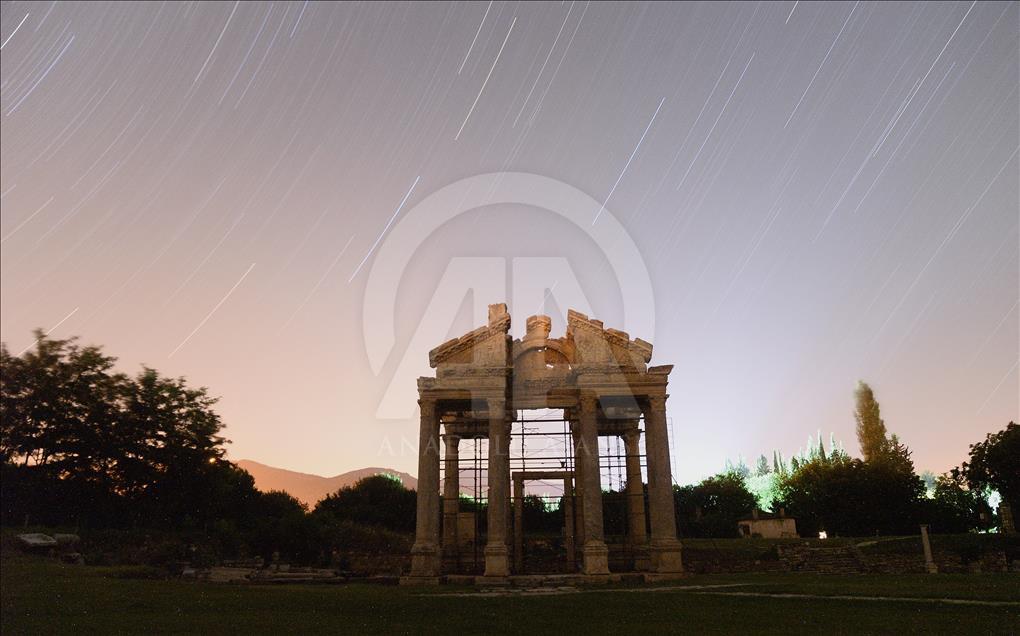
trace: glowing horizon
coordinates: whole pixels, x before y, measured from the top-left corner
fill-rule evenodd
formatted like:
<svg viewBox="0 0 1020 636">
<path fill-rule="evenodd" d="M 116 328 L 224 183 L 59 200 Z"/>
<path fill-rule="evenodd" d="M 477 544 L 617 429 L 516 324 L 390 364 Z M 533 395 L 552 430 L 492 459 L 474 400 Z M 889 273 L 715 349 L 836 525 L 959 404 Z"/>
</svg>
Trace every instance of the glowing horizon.
<svg viewBox="0 0 1020 636">
<path fill-rule="evenodd" d="M 508 301 L 516 330 L 536 310 L 535 289 L 559 336 L 567 307 L 580 297 L 607 327 L 646 323 L 653 333 L 630 332 L 654 345 L 651 364 L 673 364 L 668 409 L 676 444 L 674 477 L 685 484 L 722 470 L 725 461 L 796 450 L 810 434 L 832 434 L 857 456 L 852 410 L 856 381 L 872 384 L 888 428 L 911 448 L 917 470 L 941 473 L 965 460 L 968 446 L 1020 417 L 1020 269 L 1017 3 L 550 4 L 381 4 L 237 3 L 167 4 L 10 2 L 2 6 L 0 337 L 13 355 L 31 346 L 36 327 L 102 347 L 130 374 L 144 363 L 218 394 L 231 457 L 324 476 L 373 465 L 416 474 L 417 422 L 378 415 L 395 378 L 429 362 L 417 348 L 407 353 L 420 324 L 430 325 L 431 347 L 479 326 L 477 306 Z M 482 175 L 498 175 L 460 211 L 441 196 Z M 373 267 L 393 269 L 392 307 L 377 304 Z M 430 198 L 451 217 L 425 232 L 417 215 Z M 509 189 L 513 175 L 535 175 L 558 187 Z M 392 348 L 380 347 L 371 326 L 392 326 Z M 443 316 L 428 310 L 446 292 Z M 646 281 L 651 295 L 633 292 Z"/>
</svg>

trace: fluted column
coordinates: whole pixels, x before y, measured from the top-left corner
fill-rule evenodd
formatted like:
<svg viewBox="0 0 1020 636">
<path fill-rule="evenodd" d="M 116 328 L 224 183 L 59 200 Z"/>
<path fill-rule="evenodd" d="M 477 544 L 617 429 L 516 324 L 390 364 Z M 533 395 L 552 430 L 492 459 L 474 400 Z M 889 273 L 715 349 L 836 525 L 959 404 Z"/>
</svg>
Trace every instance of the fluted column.
<svg viewBox="0 0 1020 636">
<path fill-rule="evenodd" d="M 582 471 L 584 517 L 583 573 L 587 575 L 608 575 L 608 549 L 604 541 L 603 514 L 598 450 L 597 411 L 597 398 L 593 395 L 582 395 L 580 399 L 580 435 L 577 458 Z"/>
<path fill-rule="evenodd" d="M 564 517 L 564 540 L 567 557 L 567 572 L 574 572 L 576 560 L 575 553 L 575 531 L 573 497 L 573 479 L 568 477 L 563 480 L 563 491 L 564 495 L 563 499 Z"/>
<path fill-rule="evenodd" d="M 582 476 L 583 472 L 582 462 L 579 457 L 579 450 L 581 446 L 580 435 L 580 421 L 576 419 L 571 419 L 570 425 L 574 454 L 574 494 L 573 499 L 576 505 L 574 514 L 575 522 L 574 528 L 575 538 L 575 545 L 583 547 L 585 534 L 584 529 L 584 506 L 583 495 L 584 489 Z"/>
<path fill-rule="evenodd" d="M 640 460 L 640 432 L 635 422 L 635 427 L 623 434 L 625 444 L 627 481 L 626 486 L 628 529 L 628 541 L 635 552 L 635 569 L 646 569 L 648 565 L 646 520 L 643 484 L 642 480 Z"/>
<path fill-rule="evenodd" d="M 507 529 L 510 482 L 508 444 L 508 432 L 505 417 L 505 399 L 491 397 L 488 401 L 489 425 L 488 483 L 488 528 L 487 543 L 484 550 L 485 558 L 485 576 L 496 577 L 503 577 L 509 574 L 507 541 L 508 537 Z"/>
<path fill-rule="evenodd" d="M 439 438 L 439 423 L 435 402 L 431 400 L 419 400 L 421 414 L 420 423 L 416 531 L 415 540 L 412 549 L 411 577 L 422 578 L 431 578 L 438 577 L 440 570 L 439 543 L 439 473 L 440 461 Z"/>
<path fill-rule="evenodd" d="M 650 551 L 651 569 L 655 572 L 665 574 L 679 573 L 683 571 L 681 560 L 681 547 L 677 538 L 665 404 L 665 396 L 649 398 L 644 408 L 648 475 L 649 510 L 651 532 Z"/>
<path fill-rule="evenodd" d="M 443 493 L 443 554 L 455 559 L 459 551 L 458 532 L 459 490 L 459 436 L 450 434 L 443 435 L 445 443 Z"/>
<path fill-rule="evenodd" d="M 514 541 L 514 569 L 517 574 L 523 573 L 523 508 L 524 484 L 522 479 L 516 478 L 513 481 L 513 493 L 514 525 L 513 529 Z"/>
</svg>

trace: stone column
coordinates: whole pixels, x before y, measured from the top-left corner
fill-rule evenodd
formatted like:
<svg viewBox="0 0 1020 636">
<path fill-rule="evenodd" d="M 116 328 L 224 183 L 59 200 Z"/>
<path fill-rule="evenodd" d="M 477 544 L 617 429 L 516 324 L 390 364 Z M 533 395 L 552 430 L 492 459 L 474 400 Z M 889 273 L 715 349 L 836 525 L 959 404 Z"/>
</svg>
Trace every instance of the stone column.
<svg viewBox="0 0 1020 636">
<path fill-rule="evenodd" d="M 681 557 L 681 545 L 677 538 L 676 527 L 665 404 L 665 396 L 650 397 L 644 407 L 648 472 L 649 513 L 651 523 L 650 562 L 652 571 L 661 574 L 674 574 L 683 572 Z"/>
<path fill-rule="evenodd" d="M 938 569 L 933 557 L 928 532 L 928 525 L 923 523 L 920 527 L 925 561 L 926 569 L 929 574 L 938 574 Z"/>
<path fill-rule="evenodd" d="M 512 476 L 510 470 L 510 464 L 512 432 L 512 422 L 513 412 L 508 408 L 504 410 L 505 416 L 505 424 L 503 440 L 503 453 L 504 463 L 506 467 L 507 475 L 505 482 L 505 512 L 506 526 L 507 530 L 505 534 L 506 543 L 508 551 L 512 549 L 513 537 L 510 531 L 510 527 L 512 511 Z"/>
<path fill-rule="evenodd" d="M 459 446 L 460 438 L 452 434 L 447 434 L 443 436 L 445 442 L 443 502 L 443 554 L 455 561 L 459 552 L 458 529 L 459 497 Z"/>
<path fill-rule="evenodd" d="M 573 446 L 574 466 L 574 479 L 573 498 L 575 511 L 574 516 L 575 520 L 574 533 L 576 546 L 583 546 L 585 541 L 584 524 L 583 478 L 582 463 L 579 458 L 580 440 L 580 421 L 571 414 L 570 425 Z"/>
<path fill-rule="evenodd" d="M 642 480 L 640 460 L 640 432 L 635 422 L 634 427 L 623 434 L 625 444 L 627 481 L 626 486 L 628 529 L 628 540 L 635 553 L 635 569 L 640 570 L 647 569 L 648 565 L 646 520 L 643 484 Z"/>
<path fill-rule="evenodd" d="M 598 452 L 597 399 L 594 395 L 582 395 L 580 399 L 580 435 L 577 458 L 582 474 L 584 519 L 583 572 L 587 575 L 608 575 L 608 549 L 604 541 L 603 514 Z"/>
<path fill-rule="evenodd" d="M 508 500 L 510 483 L 507 431 L 505 416 L 505 398 L 489 398 L 488 402 L 489 422 L 488 487 L 488 513 L 487 517 L 488 529 L 487 543 L 484 550 L 485 558 L 485 577 L 505 577 L 509 574 L 507 542 Z"/>
<path fill-rule="evenodd" d="M 575 571 L 575 565 L 576 561 L 575 552 L 575 527 L 573 513 L 573 496 L 572 479 L 568 477 L 563 480 L 563 490 L 564 496 L 563 500 L 564 516 L 564 541 L 567 558 L 567 572 L 572 573 Z"/>
<path fill-rule="evenodd" d="M 514 569 L 517 574 L 523 573 L 523 508 L 524 486 L 523 479 L 515 477 L 513 481 L 514 534 Z"/>
<path fill-rule="evenodd" d="M 440 453 L 439 448 L 439 422 L 435 402 L 431 400 L 419 400 L 421 414 L 420 422 L 416 531 L 415 541 L 412 547 L 411 577 L 421 579 L 436 579 L 440 573 L 439 536 L 439 517 L 440 513 L 439 482 Z"/>
</svg>

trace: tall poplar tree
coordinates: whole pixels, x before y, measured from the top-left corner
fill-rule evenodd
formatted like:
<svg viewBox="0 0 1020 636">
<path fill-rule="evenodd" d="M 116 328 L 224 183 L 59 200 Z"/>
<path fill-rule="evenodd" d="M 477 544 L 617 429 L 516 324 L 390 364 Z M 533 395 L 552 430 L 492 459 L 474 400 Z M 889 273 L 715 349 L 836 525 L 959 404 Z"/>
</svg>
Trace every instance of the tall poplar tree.
<svg viewBox="0 0 1020 636">
<path fill-rule="evenodd" d="M 890 442 L 887 436 L 887 429 L 881 417 L 879 405 L 870 386 L 863 381 L 859 381 L 855 391 L 856 407 L 854 414 L 856 422 L 856 431 L 864 461 L 871 461 L 879 459 L 887 455 L 890 449 Z"/>
</svg>

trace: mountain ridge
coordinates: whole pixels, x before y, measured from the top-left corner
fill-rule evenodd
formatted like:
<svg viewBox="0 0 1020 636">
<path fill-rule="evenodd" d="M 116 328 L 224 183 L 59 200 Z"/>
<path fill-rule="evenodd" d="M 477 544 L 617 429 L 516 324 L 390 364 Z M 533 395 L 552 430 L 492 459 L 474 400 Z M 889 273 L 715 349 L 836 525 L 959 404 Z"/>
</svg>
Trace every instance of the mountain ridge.
<svg viewBox="0 0 1020 636">
<path fill-rule="evenodd" d="M 384 467 L 368 467 L 345 472 L 329 477 L 296 471 L 272 466 L 248 459 L 237 460 L 236 465 L 250 473 L 254 479 L 256 488 L 261 491 L 281 490 L 287 492 L 310 507 L 314 507 L 317 502 L 341 488 L 352 485 L 361 479 L 380 474 L 387 474 L 398 478 L 409 489 L 417 489 L 417 479 L 410 474 Z"/>
</svg>

